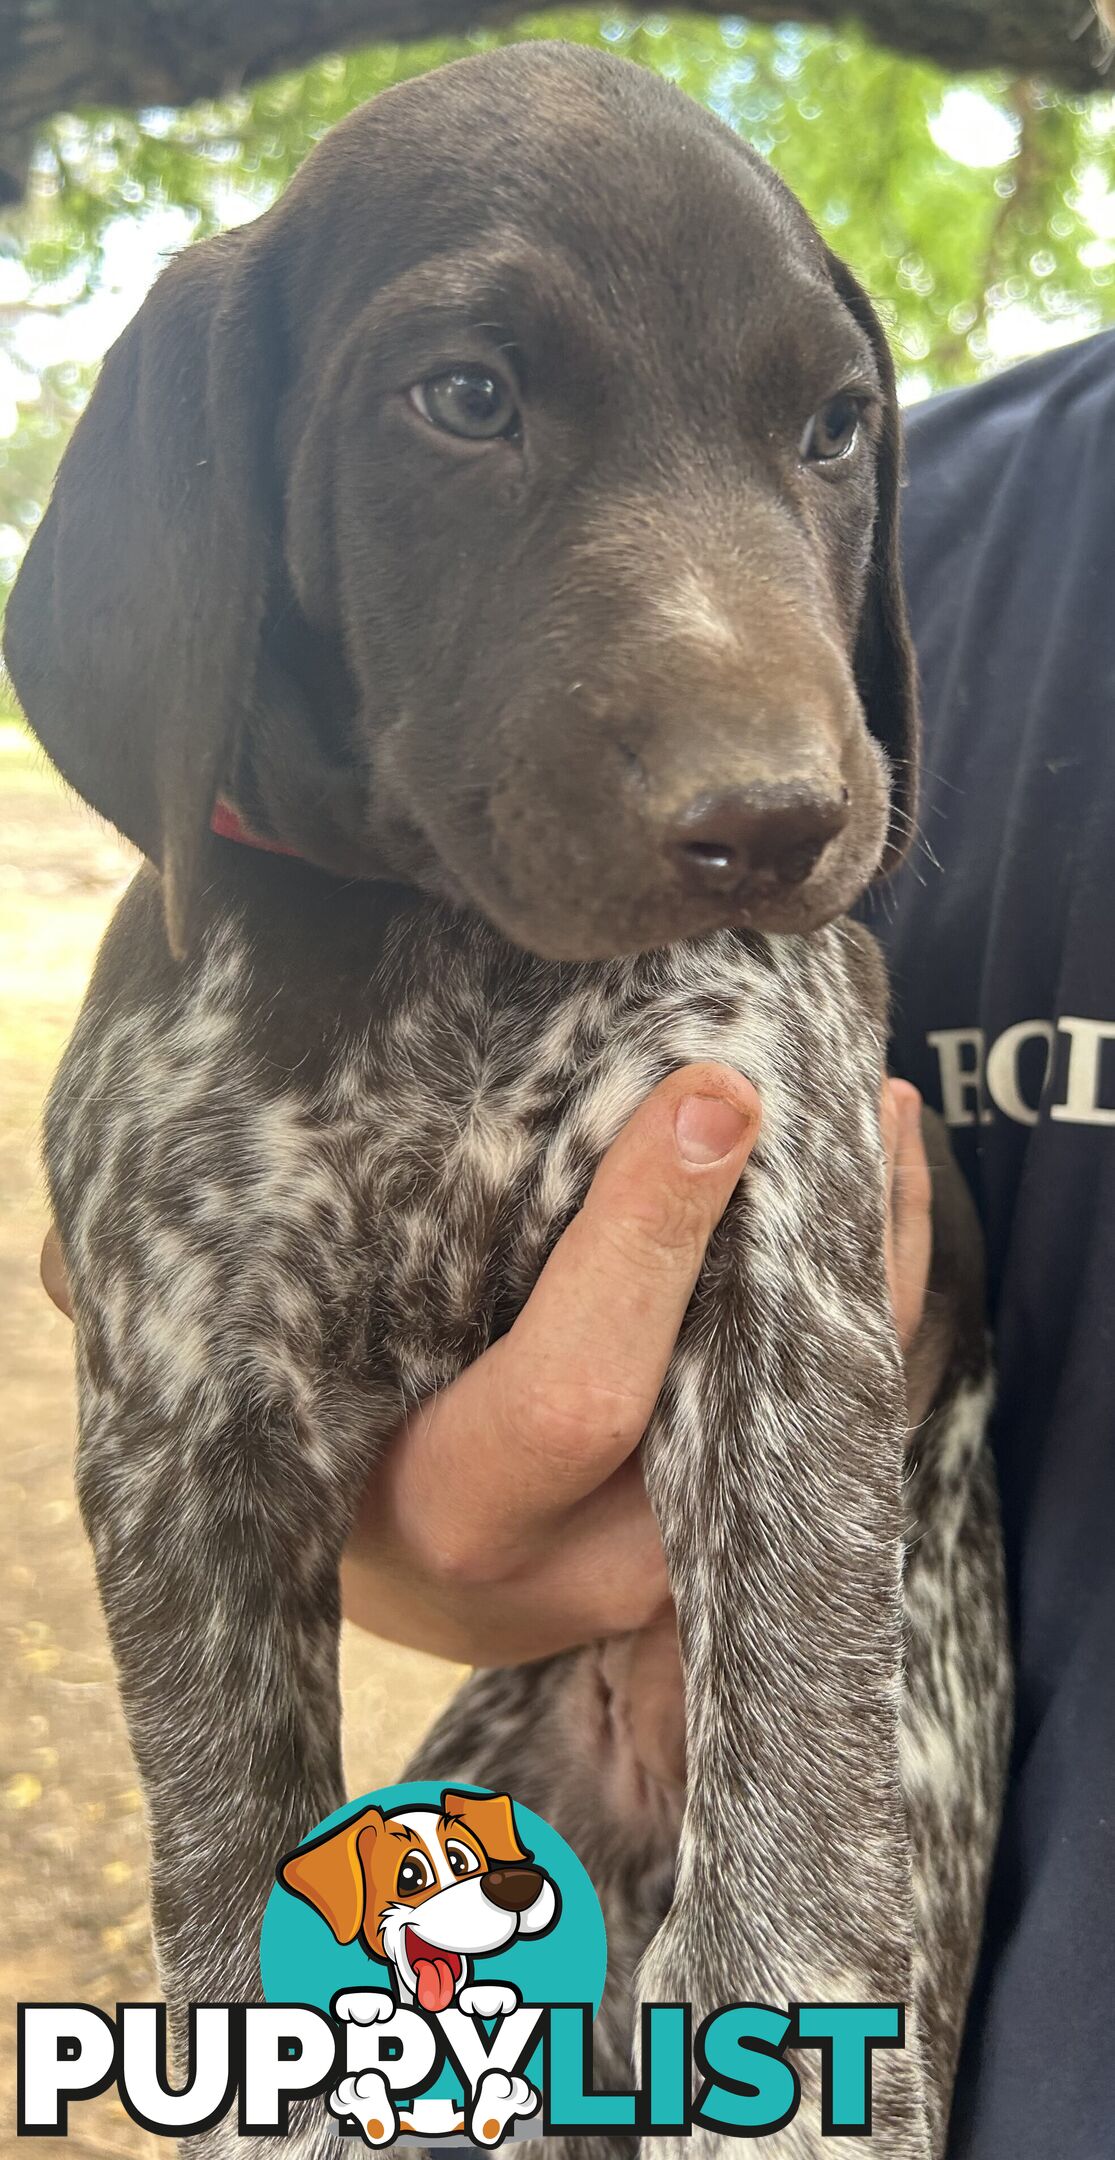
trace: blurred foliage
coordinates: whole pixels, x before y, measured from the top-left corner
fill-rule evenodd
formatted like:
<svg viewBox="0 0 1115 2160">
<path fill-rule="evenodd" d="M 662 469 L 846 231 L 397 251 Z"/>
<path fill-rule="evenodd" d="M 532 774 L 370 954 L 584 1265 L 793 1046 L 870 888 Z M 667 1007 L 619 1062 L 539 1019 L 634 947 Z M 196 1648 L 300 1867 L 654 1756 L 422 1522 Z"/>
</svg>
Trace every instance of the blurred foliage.
<svg viewBox="0 0 1115 2160">
<path fill-rule="evenodd" d="M 972 378 L 1012 354 L 1115 319 L 1115 98 L 1072 99 L 1025 80 L 986 75 L 961 84 L 928 65 L 887 54 L 850 33 L 651 16 L 627 26 L 589 9 L 564 9 L 523 29 L 431 44 L 379 47 L 262 83 L 248 95 L 183 111 L 90 114 L 57 120 L 38 144 L 28 202 L 0 235 L 0 594 L 41 508 L 63 440 L 87 392 L 92 366 L 68 357 L 83 350 L 78 331 L 111 286 L 157 270 L 160 250 L 253 214 L 270 201 L 314 142 L 343 114 L 382 89 L 461 53 L 520 37 L 558 36 L 607 47 L 660 71 L 717 112 L 775 164 L 878 300 L 892 330 L 907 389 L 914 393 Z"/>
</svg>

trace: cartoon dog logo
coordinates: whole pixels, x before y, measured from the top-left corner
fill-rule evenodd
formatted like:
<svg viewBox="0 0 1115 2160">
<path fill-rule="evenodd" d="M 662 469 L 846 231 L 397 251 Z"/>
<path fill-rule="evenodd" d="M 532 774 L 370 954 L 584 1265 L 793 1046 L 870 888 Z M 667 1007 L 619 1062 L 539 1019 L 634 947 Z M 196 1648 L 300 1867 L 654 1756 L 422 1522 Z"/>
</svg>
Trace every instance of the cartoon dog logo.
<svg viewBox="0 0 1115 2160">
<path fill-rule="evenodd" d="M 356 1943 L 389 1967 L 393 1992 L 351 1989 L 335 1997 L 333 2012 L 341 2021 L 366 2026 L 386 2021 L 401 2004 L 436 2016 L 453 2007 L 487 2019 L 505 2014 L 520 2004 L 518 1991 L 502 1982 L 472 1983 L 475 1961 L 505 1951 L 517 1938 L 543 1936 L 560 1915 L 560 1893 L 519 1839 L 511 1798 L 505 1794 L 479 1795 L 446 1788 L 440 1805 L 417 1803 L 383 1812 L 373 1805 L 284 1858 L 277 1869 L 278 1881 L 322 1916 L 339 1944 Z M 333 2113 L 356 2120 L 369 2144 L 390 2144 L 401 2128 L 428 2135 L 453 2133 L 466 2125 L 458 2113 L 436 2124 L 430 2113 L 437 2101 L 400 2118 L 385 2080 L 377 2069 L 344 2078 L 329 2100 Z M 524 2078 L 493 2070 L 485 2073 L 469 2107 L 468 2134 L 483 2146 L 499 2143 L 513 2119 L 536 2112 L 539 2097 Z"/>
</svg>

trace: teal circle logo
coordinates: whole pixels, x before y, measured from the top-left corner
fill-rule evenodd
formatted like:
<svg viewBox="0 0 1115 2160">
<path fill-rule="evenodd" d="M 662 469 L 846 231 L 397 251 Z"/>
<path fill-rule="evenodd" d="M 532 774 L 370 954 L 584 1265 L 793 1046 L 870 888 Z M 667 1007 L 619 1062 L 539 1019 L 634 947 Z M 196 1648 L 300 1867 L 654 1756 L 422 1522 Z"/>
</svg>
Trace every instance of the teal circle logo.
<svg viewBox="0 0 1115 2160">
<path fill-rule="evenodd" d="M 591 2003 L 595 2015 L 603 1993 L 607 1958 L 605 1925 L 594 1885 L 573 1850 L 550 1824 L 523 1804 L 480 1788 L 419 1781 L 379 1788 L 327 1817 L 293 1854 L 284 1857 L 264 1915 L 260 1948 L 261 1978 L 266 2001 L 306 2003 L 328 2012 L 339 1990 L 370 1988 L 393 1992 L 402 2000 L 425 1998 L 435 2008 L 466 1979 L 511 1983 L 525 2002 L 538 2004 Z M 481 1895 L 484 1879 L 502 1878 L 496 1894 L 527 1897 L 532 1871 L 553 1887 L 552 1912 L 535 1931 L 530 1925 L 546 1902 L 538 1895 L 485 1931 Z M 430 1928 L 445 1956 L 411 1963 L 405 1945 L 422 1936 L 422 1912 L 437 1896 L 439 1924 Z M 406 1906 L 414 1919 L 383 1929 L 383 1913 Z M 452 1923 L 455 1893 L 462 1909 L 459 1928 Z M 423 1963 L 436 1969 L 423 1978 Z"/>
</svg>

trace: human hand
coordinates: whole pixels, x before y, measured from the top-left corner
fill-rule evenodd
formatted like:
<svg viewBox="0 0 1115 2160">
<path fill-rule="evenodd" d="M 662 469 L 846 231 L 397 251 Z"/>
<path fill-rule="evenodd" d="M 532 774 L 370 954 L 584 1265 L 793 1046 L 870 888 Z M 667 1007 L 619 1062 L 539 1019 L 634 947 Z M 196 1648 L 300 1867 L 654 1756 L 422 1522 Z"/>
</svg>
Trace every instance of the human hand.
<svg viewBox="0 0 1115 2160">
<path fill-rule="evenodd" d="M 760 1111 L 754 1090 L 729 1068 L 705 1065 L 675 1073 L 649 1095 L 602 1161 L 584 1207 L 562 1237 L 515 1327 L 448 1388 L 418 1409 L 384 1452 L 366 1488 L 342 1570 L 345 1613 L 381 1636 L 469 1664 L 509 1663 L 543 1656 L 601 1637 L 623 1637 L 624 1686 L 635 1744 L 651 1774 L 679 1783 L 684 1772 L 680 1667 L 664 1557 L 636 1455 L 708 1243 L 755 1141 Z M 880 1107 L 888 1175 L 887 1271 L 900 1341 L 907 1352 L 921 1322 L 931 1250 L 931 1176 L 921 1139 L 917 1091 L 904 1082 L 887 1082 Z M 706 1160 L 688 1160 L 678 1146 L 680 1105 L 695 1095 L 721 1129 Z M 52 1230 L 43 1251 L 43 1280 L 60 1309 L 70 1310 L 60 1250 Z"/>
<path fill-rule="evenodd" d="M 55 1226 L 52 1222 L 44 1239 L 40 1257 L 40 1273 L 43 1286 L 54 1304 L 69 1319 L 73 1320 L 73 1310 L 68 1280 L 60 1242 Z"/>
<path fill-rule="evenodd" d="M 597 1637 L 644 1629 L 671 1609 L 664 1557 L 636 1453 L 660 1388 L 711 1235 L 741 1174 L 758 1130 L 759 1104 L 752 1086 L 727 1067 L 702 1064 L 673 1073 L 642 1103 L 601 1162 L 583 1207 L 561 1238 L 514 1326 L 449 1387 L 418 1408 L 382 1455 L 369 1481 L 342 1571 L 346 1614 L 381 1635 L 470 1664 L 499 1664 L 541 1657 Z"/>
<path fill-rule="evenodd" d="M 886 1263 L 894 1317 L 903 1356 L 907 1357 L 922 1322 L 932 1255 L 932 1180 L 921 1128 L 921 1099 L 917 1089 L 906 1081 L 890 1079 L 884 1082 L 881 1104 L 881 1124 L 887 1168 Z M 910 1423 L 918 1423 L 931 1405 L 910 1405 Z"/>
<path fill-rule="evenodd" d="M 684 1706 L 677 1636 L 663 1553 L 636 1455 L 711 1233 L 742 1171 L 759 1128 L 754 1092 L 724 1068 L 692 1068 L 665 1081 L 636 1113 L 600 1166 L 584 1209 L 564 1235 L 514 1329 L 433 1402 L 417 1411 L 373 1472 L 344 1566 L 346 1613 L 379 1634 L 472 1664 L 513 1663 L 604 1637 L 618 1638 L 602 1653 L 610 1685 L 623 1699 L 629 1741 L 643 1769 L 662 1784 L 680 1786 L 684 1779 Z M 922 1320 L 931 1252 L 931 1186 L 916 1088 L 896 1080 L 883 1085 L 881 1120 L 887 1167 L 887 1272 L 901 1348 L 908 1352 Z M 678 1160 L 674 1122 L 677 1103 L 691 1090 L 712 1085 L 747 1121 L 721 1160 L 697 1167 Z"/>
</svg>

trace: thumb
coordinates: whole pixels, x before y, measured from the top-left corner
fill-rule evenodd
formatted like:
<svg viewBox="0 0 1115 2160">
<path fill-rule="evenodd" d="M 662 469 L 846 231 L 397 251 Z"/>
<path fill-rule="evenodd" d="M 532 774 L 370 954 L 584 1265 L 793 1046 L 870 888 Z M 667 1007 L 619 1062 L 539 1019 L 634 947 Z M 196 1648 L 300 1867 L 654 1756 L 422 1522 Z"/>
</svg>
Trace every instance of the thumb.
<svg viewBox="0 0 1115 2160">
<path fill-rule="evenodd" d="M 753 1086 L 730 1067 L 707 1064 L 683 1068 L 660 1083 L 640 1106 L 602 1160 L 581 1210 L 559 1241 L 522 1312 L 507 1335 L 410 1424 L 410 1443 L 425 1457 L 431 1482 L 454 1490 L 458 1517 L 474 1503 L 484 1519 L 475 1525 L 489 1552 L 521 1550 L 539 1526 L 596 1489 L 638 1445 L 654 1407 L 707 1244 L 745 1165 L 759 1128 L 759 1102 Z"/>
</svg>

